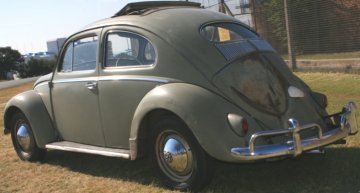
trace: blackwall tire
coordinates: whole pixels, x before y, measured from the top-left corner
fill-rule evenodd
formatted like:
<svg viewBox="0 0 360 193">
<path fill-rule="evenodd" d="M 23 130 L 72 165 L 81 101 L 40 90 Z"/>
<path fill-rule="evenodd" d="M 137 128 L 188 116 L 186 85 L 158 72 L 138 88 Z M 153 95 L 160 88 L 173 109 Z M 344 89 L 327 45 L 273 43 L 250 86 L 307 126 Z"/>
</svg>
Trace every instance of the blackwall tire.
<svg viewBox="0 0 360 193">
<path fill-rule="evenodd" d="M 213 175 L 215 167 L 215 161 L 202 149 L 189 129 L 181 120 L 173 116 L 167 116 L 155 123 L 152 131 L 150 148 L 153 150 L 150 153 L 156 174 L 165 185 L 170 188 L 185 191 L 189 190 L 194 191 L 200 190 L 209 183 Z"/>
<path fill-rule="evenodd" d="M 46 151 L 45 149 L 41 149 L 37 146 L 31 126 L 24 114 L 20 112 L 19 112 L 15 114 L 14 115 L 11 120 L 11 136 L 14 148 L 18 156 L 21 160 L 33 162 L 39 161 L 43 161 L 45 157 Z"/>
</svg>

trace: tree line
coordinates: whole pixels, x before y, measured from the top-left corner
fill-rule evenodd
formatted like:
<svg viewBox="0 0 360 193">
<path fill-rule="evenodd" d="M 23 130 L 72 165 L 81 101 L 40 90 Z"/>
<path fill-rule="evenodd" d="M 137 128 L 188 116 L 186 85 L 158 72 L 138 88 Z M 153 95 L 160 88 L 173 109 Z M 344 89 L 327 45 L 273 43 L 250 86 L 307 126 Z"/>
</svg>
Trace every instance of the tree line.
<svg viewBox="0 0 360 193">
<path fill-rule="evenodd" d="M 25 61 L 23 56 L 16 50 L 11 49 L 11 47 L 0 47 L 0 79 L 7 79 L 7 76 L 8 72 L 17 72 L 18 75 L 22 78 L 38 76 L 50 73 L 52 70 L 56 62 L 55 60 L 41 60 L 32 58 L 26 62 Z"/>
</svg>

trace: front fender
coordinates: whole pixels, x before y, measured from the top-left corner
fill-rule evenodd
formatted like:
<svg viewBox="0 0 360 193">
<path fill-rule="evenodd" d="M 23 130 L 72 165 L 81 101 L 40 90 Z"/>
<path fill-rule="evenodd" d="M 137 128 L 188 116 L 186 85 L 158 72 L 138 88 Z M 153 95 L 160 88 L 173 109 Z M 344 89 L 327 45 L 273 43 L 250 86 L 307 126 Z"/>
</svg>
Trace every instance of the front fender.
<svg viewBox="0 0 360 193">
<path fill-rule="evenodd" d="M 55 141 L 56 138 L 55 131 L 52 121 L 46 108 L 41 97 L 35 90 L 31 90 L 26 92 L 21 93 L 9 100 L 5 107 L 4 119 L 5 133 L 9 133 L 11 129 L 11 119 L 13 114 L 17 111 L 21 111 L 25 115 L 29 122 L 33 131 L 34 135 L 37 145 L 41 148 L 45 148 L 45 145 L 50 142 Z"/>
<path fill-rule="evenodd" d="M 204 150 L 211 156 L 224 161 L 231 161 L 232 159 L 230 149 L 235 146 L 241 146 L 245 145 L 245 139 L 236 135 L 229 126 L 227 118 L 228 113 L 236 113 L 246 117 L 246 113 L 242 112 L 239 108 L 227 101 L 223 98 L 201 87 L 189 84 L 181 83 L 175 83 L 158 86 L 147 94 L 140 103 L 134 115 L 132 122 L 130 137 L 130 143 L 136 143 L 138 137 L 139 129 L 141 122 L 148 113 L 157 109 L 164 109 L 172 112 L 184 121 L 190 129 Z"/>
</svg>

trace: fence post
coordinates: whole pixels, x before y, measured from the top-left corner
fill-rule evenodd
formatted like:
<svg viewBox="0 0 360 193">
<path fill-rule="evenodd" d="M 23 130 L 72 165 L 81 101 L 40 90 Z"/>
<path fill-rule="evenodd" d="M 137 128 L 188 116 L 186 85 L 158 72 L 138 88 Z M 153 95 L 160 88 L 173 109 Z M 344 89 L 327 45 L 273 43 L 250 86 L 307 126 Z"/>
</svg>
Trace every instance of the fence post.
<svg viewBox="0 0 360 193">
<path fill-rule="evenodd" d="M 249 2 L 250 6 L 252 23 L 253 26 L 252 26 L 255 31 L 257 31 L 256 18 L 255 13 L 256 15 L 255 10 L 255 0 L 250 0 Z"/>
<path fill-rule="evenodd" d="M 225 11 L 224 2 L 225 4 L 224 0 L 218 0 L 219 6 L 219 12 L 226 14 L 226 9 Z"/>
<path fill-rule="evenodd" d="M 284 0 L 284 4 L 285 20 L 287 35 L 288 52 L 289 58 L 289 64 L 291 67 L 293 71 L 297 69 L 296 59 L 293 47 L 292 35 L 291 32 L 292 32 L 291 27 L 289 23 L 289 18 L 288 1 L 286 0 Z"/>
</svg>

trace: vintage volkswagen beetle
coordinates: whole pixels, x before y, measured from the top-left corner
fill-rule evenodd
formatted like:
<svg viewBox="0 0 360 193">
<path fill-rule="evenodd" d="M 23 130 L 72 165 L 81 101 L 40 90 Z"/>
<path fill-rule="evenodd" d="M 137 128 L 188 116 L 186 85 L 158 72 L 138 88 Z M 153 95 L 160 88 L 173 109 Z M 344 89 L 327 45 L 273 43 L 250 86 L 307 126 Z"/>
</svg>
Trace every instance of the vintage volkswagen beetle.
<svg viewBox="0 0 360 193">
<path fill-rule="evenodd" d="M 161 179 L 170 187 L 182 190 L 190 189 L 197 190 L 204 186 L 211 178 L 215 160 L 237 163 L 294 156 L 335 143 L 358 131 L 355 114 L 356 105 L 350 101 L 338 114 L 330 115 L 326 112 L 327 98 L 322 94 L 314 92 L 291 72 L 273 48 L 256 33 L 235 19 L 223 14 L 201 9 L 199 4 L 184 2 L 145 2 L 129 4 L 111 18 L 94 23 L 68 38 L 62 49 L 57 66 L 53 73 L 40 78 L 34 85 L 34 89 L 17 95 L 8 102 L 5 109 L 5 133 L 11 133 L 13 144 L 18 155 L 22 160 L 35 161 L 43 159 L 47 149 L 71 151 L 118 157 L 133 160 L 143 157 L 150 157 Z"/>
</svg>

